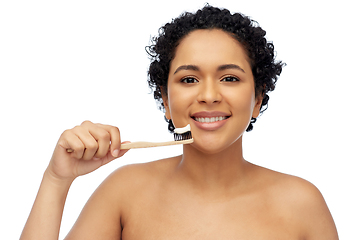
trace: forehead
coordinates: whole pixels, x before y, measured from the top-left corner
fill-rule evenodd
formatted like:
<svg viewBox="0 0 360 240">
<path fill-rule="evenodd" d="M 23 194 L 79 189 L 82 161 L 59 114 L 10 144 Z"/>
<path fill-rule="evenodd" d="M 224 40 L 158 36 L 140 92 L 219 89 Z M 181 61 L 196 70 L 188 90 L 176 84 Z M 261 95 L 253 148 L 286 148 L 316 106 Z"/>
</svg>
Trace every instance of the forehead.
<svg viewBox="0 0 360 240">
<path fill-rule="evenodd" d="M 209 30 L 196 30 L 190 33 L 183 39 L 182 39 L 175 52 L 175 56 L 171 65 L 191 64 L 195 64 L 199 65 L 203 64 L 207 65 L 211 63 L 220 65 L 226 63 L 238 63 L 242 65 L 249 65 L 248 61 L 248 57 L 241 43 L 225 31 L 217 29 L 213 29 Z"/>
</svg>

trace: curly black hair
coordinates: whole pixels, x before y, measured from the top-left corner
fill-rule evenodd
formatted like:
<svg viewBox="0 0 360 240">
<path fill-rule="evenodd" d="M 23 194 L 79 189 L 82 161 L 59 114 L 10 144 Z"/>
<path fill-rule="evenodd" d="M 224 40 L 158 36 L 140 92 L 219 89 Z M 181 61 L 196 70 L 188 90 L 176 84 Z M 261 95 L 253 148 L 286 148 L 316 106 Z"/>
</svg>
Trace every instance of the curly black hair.
<svg viewBox="0 0 360 240">
<path fill-rule="evenodd" d="M 152 38 L 152 45 L 146 47 L 147 52 L 151 58 L 151 62 L 148 73 L 148 84 L 153 91 L 154 97 L 160 104 L 160 109 L 164 110 L 164 105 L 162 101 L 161 89 L 163 89 L 163 94 L 167 94 L 167 84 L 171 61 L 174 59 L 176 49 L 180 42 L 185 37 L 191 32 L 198 29 L 220 29 L 228 33 L 242 44 L 248 55 L 255 83 L 255 96 L 261 94 L 263 97 L 260 113 L 267 109 L 269 99 L 268 92 L 274 90 L 277 79 L 281 72 L 284 64 L 280 61 L 275 61 L 274 46 L 272 42 L 268 42 L 265 37 L 266 32 L 254 21 L 240 13 L 231 14 L 229 10 L 225 9 L 221 9 L 207 5 L 203 8 L 194 13 L 185 12 L 177 18 L 166 24 L 159 29 L 159 36 Z M 252 118 L 246 131 L 251 131 L 257 118 Z M 173 121 L 165 119 L 169 124 L 168 128 L 171 133 L 174 129 Z"/>
</svg>

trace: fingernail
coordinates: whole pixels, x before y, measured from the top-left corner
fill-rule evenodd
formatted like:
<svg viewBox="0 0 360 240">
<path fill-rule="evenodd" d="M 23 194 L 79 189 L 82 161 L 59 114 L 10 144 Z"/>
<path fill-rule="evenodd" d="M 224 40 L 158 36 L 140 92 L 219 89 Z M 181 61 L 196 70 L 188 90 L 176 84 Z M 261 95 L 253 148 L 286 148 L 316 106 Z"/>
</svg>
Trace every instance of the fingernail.
<svg viewBox="0 0 360 240">
<path fill-rule="evenodd" d="M 112 152 L 113 157 L 117 157 L 119 155 L 119 151 L 120 150 L 116 149 Z"/>
</svg>

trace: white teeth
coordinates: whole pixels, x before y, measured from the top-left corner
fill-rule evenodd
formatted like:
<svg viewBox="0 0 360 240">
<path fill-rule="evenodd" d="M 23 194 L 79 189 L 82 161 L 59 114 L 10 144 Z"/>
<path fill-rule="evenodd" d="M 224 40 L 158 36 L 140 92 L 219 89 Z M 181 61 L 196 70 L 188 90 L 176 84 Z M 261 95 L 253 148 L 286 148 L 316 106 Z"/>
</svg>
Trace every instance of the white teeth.
<svg viewBox="0 0 360 240">
<path fill-rule="evenodd" d="M 201 122 L 210 123 L 223 120 L 227 118 L 225 117 L 221 116 L 223 117 L 215 117 L 207 118 L 209 117 L 202 118 L 204 117 L 196 118 L 195 119 L 196 121 Z"/>
</svg>

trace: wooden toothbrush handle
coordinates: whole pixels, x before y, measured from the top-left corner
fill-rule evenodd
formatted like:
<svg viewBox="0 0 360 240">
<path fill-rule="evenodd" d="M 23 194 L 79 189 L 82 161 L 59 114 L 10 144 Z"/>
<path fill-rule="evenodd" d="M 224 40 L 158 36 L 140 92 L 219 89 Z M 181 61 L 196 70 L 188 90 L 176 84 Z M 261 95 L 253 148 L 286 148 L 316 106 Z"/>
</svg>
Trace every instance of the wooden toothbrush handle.
<svg viewBox="0 0 360 240">
<path fill-rule="evenodd" d="M 121 144 L 121 149 L 125 149 L 142 148 L 157 147 L 161 146 L 165 146 L 183 144 L 189 144 L 193 142 L 194 141 L 192 137 L 191 139 L 178 141 L 159 142 L 137 142 L 125 143 Z M 67 149 L 67 152 L 71 153 L 72 151 L 73 153 L 73 149 Z"/>
<path fill-rule="evenodd" d="M 176 141 L 160 142 L 137 142 L 125 143 L 121 144 L 121 149 L 125 149 L 142 148 L 154 147 L 165 146 L 181 144 L 188 144 L 193 142 L 195 140 L 191 139 L 187 139 L 189 140 Z"/>
</svg>

